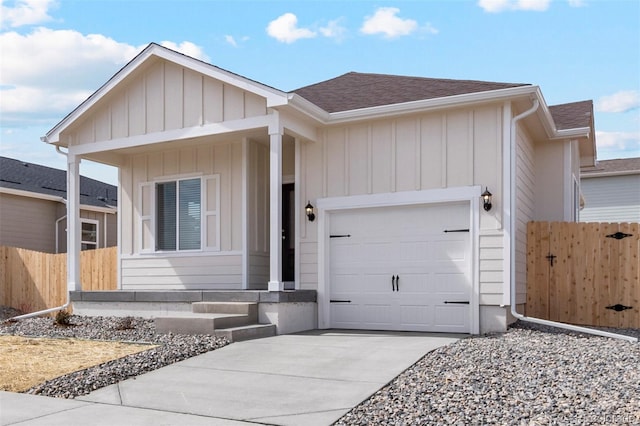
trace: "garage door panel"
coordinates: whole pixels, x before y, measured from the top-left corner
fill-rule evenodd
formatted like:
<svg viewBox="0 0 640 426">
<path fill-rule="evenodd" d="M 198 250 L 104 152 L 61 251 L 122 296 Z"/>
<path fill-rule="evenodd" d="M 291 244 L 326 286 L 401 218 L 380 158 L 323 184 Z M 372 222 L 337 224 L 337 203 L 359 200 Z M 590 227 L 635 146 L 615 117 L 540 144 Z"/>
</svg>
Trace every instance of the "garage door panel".
<svg viewBox="0 0 640 426">
<path fill-rule="evenodd" d="M 433 288 L 434 292 L 445 297 L 451 296 L 452 297 L 469 295 L 466 276 L 459 273 L 443 273 L 439 274 L 433 274 L 433 281 L 434 285 Z"/>
<path fill-rule="evenodd" d="M 465 240 L 442 240 L 433 242 L 433 254 L 434 260 L 439 261 L 461 260 L 465 260 L 467 256 L 467 252 L 468 242 Z"/>
<path fill-rule="evenodd" d="M 329 287 L 331 299 L 350 300 L 351 303 L 332 304 L 330 310 L 331 326 L 338 328 L 421 331 L 470 332 L 470 305 L 445 304 L 445 301 L 469 302 L 471 293 L 470 232 L 444 232 L 444 230 L 465 230 L 469 228 L 469 203 L 448 203 L 450 204 L 374 208 L 332 213 L 330 217 L 330 234 L 335 235 L 350 235 L 346 238 L 332 238 L 329 243 L 330 261 Z M 398 286 L 392 285 L 392 277 L 399 277 Z"/>
<path fill-rule="evenodd" d="M 437 305 L 434 307 L 435 317 L 435 328 L 442 330 L 464 332 L 468 332 L 468 324 L 467 322 L 469 314 L 469 309 L 468 305 L 446 305 Z"/>
<path fill-rule="evenodd" d="M 432 251 L 430 246 L 428 242 L 422 241 L 402 241 L 398 242 L 399 252 L 399 257 L 398 261 L 403 262 L 423 262 L 428 260 L 432 255 Z"/>
<path fill-rule="evenodd" d="M 403 328 L 412 328 L 421 327 L 430 328 L 434 323 L 434 313 L 433 306 L 429 305 L 418 305 L 414 303 L 409 305 L 401 305 L 401 311 L 400 326 Z"/>
</svg>

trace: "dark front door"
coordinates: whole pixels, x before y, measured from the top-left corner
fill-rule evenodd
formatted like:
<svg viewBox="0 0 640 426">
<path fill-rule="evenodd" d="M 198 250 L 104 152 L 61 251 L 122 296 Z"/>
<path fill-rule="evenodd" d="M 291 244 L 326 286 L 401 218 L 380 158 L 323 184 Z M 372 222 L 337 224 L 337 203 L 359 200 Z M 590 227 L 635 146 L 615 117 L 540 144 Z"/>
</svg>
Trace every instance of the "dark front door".
<svg viewBox="0 0 640 426">
<path fill-rule="evenodd" d="M 283 282 L 294 282 L 295 245 L 295 217 L 294 184 L 284 184 L 282 188 L 282 276 Z"/>
</svg>

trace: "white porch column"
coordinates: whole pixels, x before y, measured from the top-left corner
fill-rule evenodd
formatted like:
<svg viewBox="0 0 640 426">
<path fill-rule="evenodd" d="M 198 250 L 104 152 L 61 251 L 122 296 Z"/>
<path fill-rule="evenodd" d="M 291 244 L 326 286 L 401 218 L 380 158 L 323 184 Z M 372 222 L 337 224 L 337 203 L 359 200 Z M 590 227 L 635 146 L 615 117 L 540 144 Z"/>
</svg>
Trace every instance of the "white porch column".
<svg viewBox="0 0 640 426">
<path fill-rule="evenodd" d="M 80 176 L 79 167 L 81 159 L 77 156 L 68 152 L 67 157 L 67 287 L 68 291 L 81 291 L 80 272 L 81 230 L 79 202 L 80 190 Z"/>
<path fill-rule="evenodd" d="M 282 280 L 282 140 L 283 132 L 279 125 L 277 130 L 269 129 L 270 139 L 270 235 L 270 278 L 268 284 L 268 291 L 284 291 L 284 284 Z"/>
</svg>

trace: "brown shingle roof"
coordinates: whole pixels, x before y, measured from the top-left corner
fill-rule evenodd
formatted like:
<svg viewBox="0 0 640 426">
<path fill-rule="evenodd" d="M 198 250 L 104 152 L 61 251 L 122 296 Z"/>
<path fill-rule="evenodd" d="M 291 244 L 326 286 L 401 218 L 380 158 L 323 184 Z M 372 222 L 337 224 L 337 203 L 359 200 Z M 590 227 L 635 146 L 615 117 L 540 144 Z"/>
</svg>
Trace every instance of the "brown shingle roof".
<svg viewBox="0 0 640 426">
<path fill-rule="evenodd" d="M 586 127 L 591 127 L 593 116 L 593 103 L 590 99 L 585 101 L 573 102 L 571 103 L 549 106 L 549 109 L 558 130 L 567 129 Z"/>
<path fill-rule="evenodd" d="M 338 77 L 292 91 L 330 113 L 378 106 L 445 97 L 456 95 L 481 92 L 530 85 L 528 84 L 500 83 L 468 80 L 456 80 L 401 76 L 350 72 Z"/>
<path fill-rule="evenodd" d="M 640 157 L 633 157 L 635 158 L 630 158 L 607 160 L 602 160 L 598 161 L 596 167 L 581 171 L 583 175 L 610 173 L 636 172 L 640 173 Z"/>
</svg>

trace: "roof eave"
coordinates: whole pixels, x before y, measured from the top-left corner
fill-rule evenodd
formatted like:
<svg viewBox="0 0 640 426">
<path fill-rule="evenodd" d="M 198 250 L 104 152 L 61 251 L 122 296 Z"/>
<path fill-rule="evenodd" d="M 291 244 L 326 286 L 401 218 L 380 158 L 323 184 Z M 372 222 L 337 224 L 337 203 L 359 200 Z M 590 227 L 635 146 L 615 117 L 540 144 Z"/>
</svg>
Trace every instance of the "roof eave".
<svg viewBox="0 0 640 426">
<path fill-rule="evenodd" d="M 518 87 L 471 93 L 396 104 L 386 105 L 332 113 L 328 114 L 327 124 L 338 124 L 372 118 L 377 118 L 394 115 L 428 111 L 465 105 L 469 105 L 494 101 L 501 101 L 518 97 L 529 96 L 536 93 L 537 86 L 518 86 Z"/>
<path fill-rule="evenodd" d="M 17 189 L 4 187 L 0 187 L 0 194 L 5 194 L 30 198 L 48 201 L 58 202 L 66 205 L 67 201 L 64 197 Z M 80 204 L 80 208 L 81 210 L 98 212 L 112 214 L 117 214 L 117 207 L 112 206 L 104 207 L 85 204 Z"/>
</svg>

